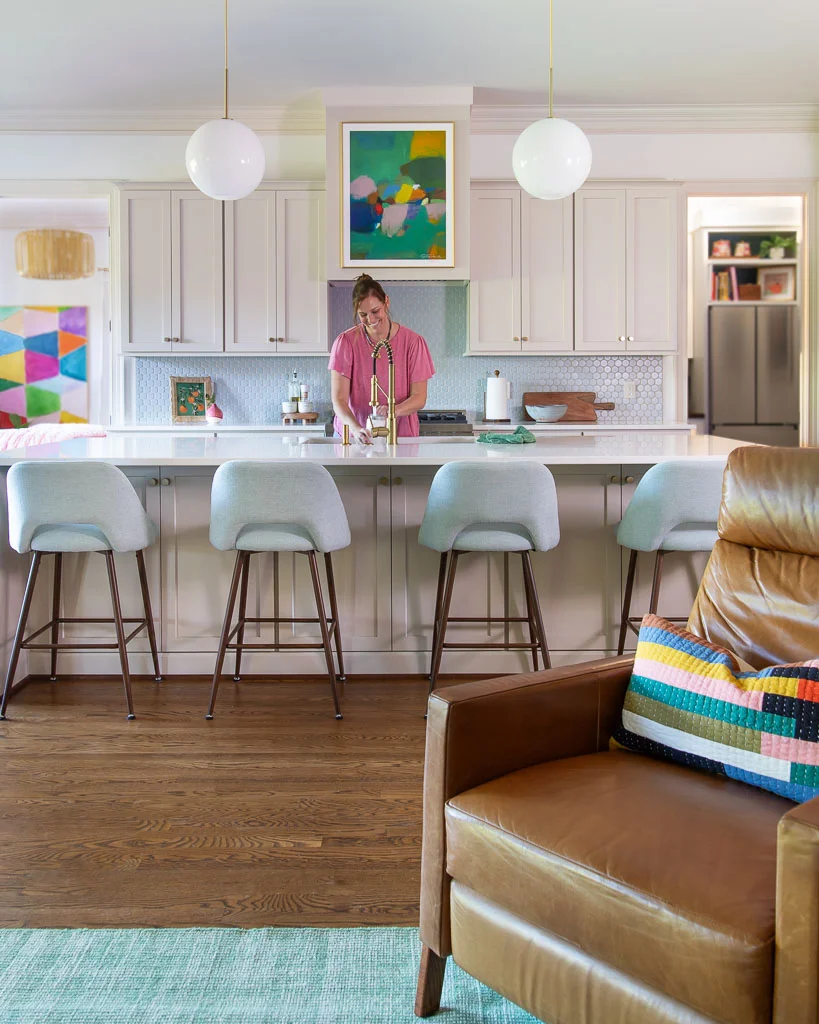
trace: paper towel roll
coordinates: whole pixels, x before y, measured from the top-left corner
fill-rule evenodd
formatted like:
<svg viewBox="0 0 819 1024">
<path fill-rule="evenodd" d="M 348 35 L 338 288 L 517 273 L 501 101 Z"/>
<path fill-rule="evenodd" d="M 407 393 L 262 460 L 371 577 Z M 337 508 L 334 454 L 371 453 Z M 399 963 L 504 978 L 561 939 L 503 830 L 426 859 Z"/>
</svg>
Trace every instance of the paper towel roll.
<svg viewBox="0 0 819 1024">
<path fill-rule="evenodd" d="M 488 377 L 486 383 L 485 420 L 509 420 L 509 409 L 510 383 L 507 379 L 499 377 Z"/>
</svg>

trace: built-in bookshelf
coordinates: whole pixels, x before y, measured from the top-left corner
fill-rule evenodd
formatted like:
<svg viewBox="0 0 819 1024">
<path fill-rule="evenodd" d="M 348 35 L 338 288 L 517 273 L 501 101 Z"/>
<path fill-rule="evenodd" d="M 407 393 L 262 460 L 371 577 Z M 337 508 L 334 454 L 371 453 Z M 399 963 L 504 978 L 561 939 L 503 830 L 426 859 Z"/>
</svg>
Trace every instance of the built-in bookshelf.
<svg viewBox="0 0 819 1024">
<path fill-rule="evenodd" d="M 727 303 L 757 304 L 770 302 L 798 304 L 800 298 L 799 265 L 799 239 L 796 230 L 785 228 L 753 228 L 724 230 L 709 228 L 699 232 L 702 236 L 698 241 L 705 254 L 707 304 L 711 305 Z"/>
</svg>

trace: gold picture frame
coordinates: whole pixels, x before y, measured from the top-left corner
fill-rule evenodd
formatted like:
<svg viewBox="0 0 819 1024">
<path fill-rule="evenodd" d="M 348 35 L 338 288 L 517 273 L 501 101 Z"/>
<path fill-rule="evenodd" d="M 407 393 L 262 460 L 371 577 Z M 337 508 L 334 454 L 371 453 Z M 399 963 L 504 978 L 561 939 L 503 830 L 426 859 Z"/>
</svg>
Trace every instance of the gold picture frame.
<svg viewBox="0 0 819 1024">
<path fill-rule="evenodd" d="M 340 160 L 341 266 L 345 268 L 418 268 L 455 267 L 455 191 L 454 122 L 409 122 L 340 122 Z"/>
<path fill-rule="evenodd" d="M 213 394 L 212 379 L 208 376 L 188 377 L 170 376 L 171 422 L 175 424 L 196 422 L 205 420 L 205 396 Z"/>
</svg>

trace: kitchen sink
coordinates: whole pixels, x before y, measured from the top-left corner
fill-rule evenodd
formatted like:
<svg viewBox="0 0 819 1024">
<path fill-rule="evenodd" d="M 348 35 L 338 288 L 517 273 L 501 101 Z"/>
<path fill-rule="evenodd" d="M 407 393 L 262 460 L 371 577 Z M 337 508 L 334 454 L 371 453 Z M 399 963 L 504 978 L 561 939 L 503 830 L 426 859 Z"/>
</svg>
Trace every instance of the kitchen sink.
<svg viewBox="0 0 819 1024">
<path fill-rule="evenodd" d="M 399 445 L 410 443 L 437 444 L 447 443 L 470 444 L 474 441 L 473 435 L 460 435 L 458 436 L 422 436 L 418 438 L 400 438 Z M 299 439 L 299 444 L 315 444 L 330 445 L 341 444 L 341 439 L 337 437 L 332 438 L 317 436 L 308 436 Z M 379 438 L 373 443 L 377 445 L 386 443 L 384 438 Z"/>
</svg>

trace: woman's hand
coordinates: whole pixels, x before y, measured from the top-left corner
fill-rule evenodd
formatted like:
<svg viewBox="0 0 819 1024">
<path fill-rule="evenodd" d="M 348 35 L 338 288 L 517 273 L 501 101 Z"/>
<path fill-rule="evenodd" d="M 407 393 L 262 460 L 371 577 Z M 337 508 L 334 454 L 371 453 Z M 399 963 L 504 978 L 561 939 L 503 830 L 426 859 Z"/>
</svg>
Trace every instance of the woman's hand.
<svg viewBox="0 0 819 1024">
<path fill-rule="evenodd" d="M 359 443 L 369 445 L 373 443 L 371 434 L 367 428 L 356 425 L 355 429 L 351 429 L 351 433 L 354 439 Z"/>
<path fill-rule="evenodd" d="M 376 415 L 386 418 L 388 414 L 388 405 L 378 405 L 376 409 Z"/>
</svg>

